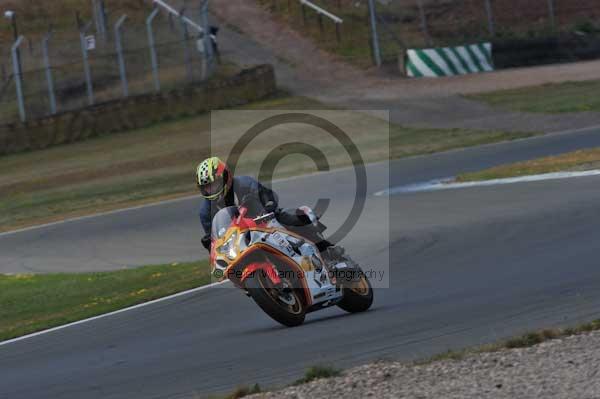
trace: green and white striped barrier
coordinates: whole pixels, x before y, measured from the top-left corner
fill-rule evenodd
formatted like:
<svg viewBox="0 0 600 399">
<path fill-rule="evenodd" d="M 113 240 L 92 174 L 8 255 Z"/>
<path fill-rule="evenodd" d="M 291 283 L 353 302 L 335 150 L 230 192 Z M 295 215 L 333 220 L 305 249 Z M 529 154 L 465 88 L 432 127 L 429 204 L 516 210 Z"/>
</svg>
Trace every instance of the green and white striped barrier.
<svg viewBox="0 0 600 399">
<path fill-rule="evenodd" d="M 436 77 L 462 75 L 473 73 L 488 72 L 494 70 L 492 58 L 492 46 L 490 42 L 477 44 L 453 47 L 449 47 L 425 49 L 409 49 L 407 52 L 406 70 L 409 77 Z"/>
</svg>

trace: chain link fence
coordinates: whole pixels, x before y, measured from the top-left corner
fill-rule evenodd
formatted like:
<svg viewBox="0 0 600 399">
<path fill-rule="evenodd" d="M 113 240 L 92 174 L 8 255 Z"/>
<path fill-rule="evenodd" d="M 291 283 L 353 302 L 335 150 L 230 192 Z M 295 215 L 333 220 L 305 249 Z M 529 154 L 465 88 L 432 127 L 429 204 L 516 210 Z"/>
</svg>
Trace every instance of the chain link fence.
<svg viewBox="0 0 600 399">
<path fill-rule="evenodd" d="M 376 59 L 375 46 L 379 48 L 379 57 L 383 63 L 396 63 L 400 54 L 408 48 L 458 45 L 485 40 L 522 39 L 553 36 L 565 33 L 583 35 L 600 34 L 600 1 L 594 0 L 309 0 L 314 4 L 342 19 L 343 23 L 337 24 L 309 7 L 301 0 L 258 0 L 262 5 L 297 30 L 305 32 L 314 38 L 319 46 L 355 64 L 367 67 L 373 65 Z M 370 1 L 375 12 L 375 32 L 372 28 L 369 5 Z M 376 43 L 372 40 L 375 34 L 377 38 Z"/>
<path fill-rule="evenodd" d="M 5 123 L 29 120 L 76 109 L 129 96 L 133 96 L 166 90 L 204 81 L 213 75 L 218 67 L 210 34 L 207 0 L 197 1 L 197 6 L 171 12 L 161 6 L 149 7 L 145 13 L 134 13 L 120 12 L 119 8 L 98 7 L 105 5 L 102 0 L 91 1 L 94 8 L 87 20 L 77 15 L 78 29 L 58 31 L 49 29 L 46 35 L 29 37 L 25 31 L 15 44 L 19 44 L 13 51 L 4 47 L 0 49 L 0 122 Z"/>
</svg>

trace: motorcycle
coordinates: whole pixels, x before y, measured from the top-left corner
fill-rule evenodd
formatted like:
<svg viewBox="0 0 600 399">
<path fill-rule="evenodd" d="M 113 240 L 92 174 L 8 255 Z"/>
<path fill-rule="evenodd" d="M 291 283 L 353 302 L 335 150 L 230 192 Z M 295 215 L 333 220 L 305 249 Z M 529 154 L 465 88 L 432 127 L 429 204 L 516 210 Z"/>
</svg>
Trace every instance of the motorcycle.
<svg viewBox="0 0 600 399">
<path fill-rule="evenodd" d="M 242 289 L 270 317 L 283 325 L 291 327 L 303 324 L 306 314 L 312 312 L 336 305 L 345 311 L 353 313 L 366 311 L 371 307 L 373 300 L 373 292 L 370 282 L 359 266 L 347 256 L 339 256 L 333 261 L 328 257 L 324 258 L 314 243 L 288 227 L 284 227 L 278 220 L 276 213 L 268 213 L 255 218 L 248 217 L 248 209 L 242 205 L 222 208 L 213 218 L 211 237 L 212 242 L 210 260 L 213 276 L 220 280 L 228 279 L 238 288 Z M 304 206 L 303 210 L 308 220 L 316 226 L 320 223 L 313 211 Z"/>
</svg>

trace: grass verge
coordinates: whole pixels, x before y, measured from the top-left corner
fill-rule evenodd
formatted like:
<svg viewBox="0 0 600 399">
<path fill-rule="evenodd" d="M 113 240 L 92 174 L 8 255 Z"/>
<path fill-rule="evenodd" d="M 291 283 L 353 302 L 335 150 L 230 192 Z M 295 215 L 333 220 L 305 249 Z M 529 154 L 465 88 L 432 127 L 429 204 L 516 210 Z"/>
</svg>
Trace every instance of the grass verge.
<svg viewBox="0 0 600 399">
<path fill-rule="evenodd" d="M 457 351 L 452 350 L 414 363 L 417 365 L 427 364 L 433 362 L 447 360 L 461 360 L 470 355 L 481 353 L 497 352 L 502 350 L 531 347 L 548 341 L 591 332 L 600 330 L 600 319 L 596 320 L 573 327 L 553 329 L 547 329 L 529 332 L 522 335 L 505 340 L 498 343 Z"/>
<path fill-rule="evenodd" d="M 232 393 L 223 397 L 222 399 L 237 399 L 256 394 L 263 392 L 259 384 L 255 384 L 252 386 L 244 386 L 236 388 Z"/>
<path fill-rule="evenodd" d="M 231 132 L 240 126 L 249 126 L 243 116 L 230 118 L 220 129 L 211 128 L 210 114 L 179 119 L 124 133 L 98 137 L 90 140 L 33 152 L 0 157 L 0 232 L 61 219 L 152 202 L 196 193 L 193 174 L 195 165 L 212 152 L 225 158 L 228 153 L 224 148 L 235 140 Z M 527 137 L 536 133 L 514 133 L 457 129 L 430 129 L 395 126 L 375 117 L 351 111 L 343 111 L 332 121 L 349 134 L 360 150 L 366 162 L 379 161 Z M 325 154 L 332 169 L 349 165 L 349 159 L 339 149 L 339 144 L 325 140 L 313 131 L 298 123 L 273 130 L 276 137 L 301 137 L 304 143 L 316 143 Z M 308 98 L 290 96 L 282 93 L 276 97 L 236 109 L 245 111 L 302 110 L 309 109 L 319 111 L 332 108 Z M 287 157 L 277 165 L 277 178 L 315 172 L 314 162 L 306 157 Z M 240 162 L 238 171 L 255 168 L 273 148 L 272 140 L 266 139 L 249 146 Z M 215 144 L 217 135 L 221 144 Z"/>
<path fill-rule="evenodd" d="M 587 170 L 600 169 L 600 148 L 595 148 L 591 149 L 581 150 L 556 156 L 551 156 L 533 160 L 504 165 L 499 166 L 472 173 L 467 173 L 459 175 L 455 180 L 459 182 L 466 182 L 490 180 L 548 173 L 570 171 L 583 171 Z"/>
<path fill-rule="evenodd" d="M 201 262 L 152 266 L 110 272 L 34 275 L 0 275 L 0 341 L 2 341 L 117 310 L 204 285 L 210 283 L 210 275 L 207 261 Z"/>
<path fill-rule="evenodd" d="M 600 89 L 600 81 L 569 82 L 506 90 L 466 96 L 468 98 L 484 102 L 490 105 L 510 110 L 524 112 L 554 114 L 572 112 L 600 111 L 600 98 L 597 94 Z"/>
<path fill-rule="evenodd" d="M 310 382 L 319 379 L 335 377 L 341 375 L 341 370 L 332 367 L 326 366 L 318 365 L 309 368 L 305 373 L 304 377 L 294 382 L 294 385 L 298 385 Z"/>
</svg>

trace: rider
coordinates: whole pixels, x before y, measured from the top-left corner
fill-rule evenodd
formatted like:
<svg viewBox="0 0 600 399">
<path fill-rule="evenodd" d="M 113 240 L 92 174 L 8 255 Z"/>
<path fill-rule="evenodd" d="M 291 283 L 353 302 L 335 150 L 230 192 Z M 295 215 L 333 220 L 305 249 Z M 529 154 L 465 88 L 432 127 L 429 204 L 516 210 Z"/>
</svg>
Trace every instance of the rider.
<svg viewBox="0 0 600 399">
<path fill-rule="evenodd" d="M 248 176 L 234 176 L 225 163 L 216 157 L 205 159 L 196 169 L 198 187 L 202 196 L 205 200 L 200 208 L 200 219 L 206 234 L 202 239 L 202 245 L 210 251 L 211 239 L 211 228 L 213 218 L 218 211 L 226 207 L 238 205 L 242 202 L 248 209 L 248 214 L 252 216 L 258 216 L 264 213 L 275 212 L 278 222 L 291 228 L 310 225 L 311 221 L 302 209 L 292 210 L 278 210 L 278 199 L 276 194 L 253 178 Z M 331 247 L 336 248 L 319 234 L 325 229 L 321 224 L 321 228 L 303 229 L 307 238 L 316 243 L 318 248 L 322 252 Z"/>
</svg>

